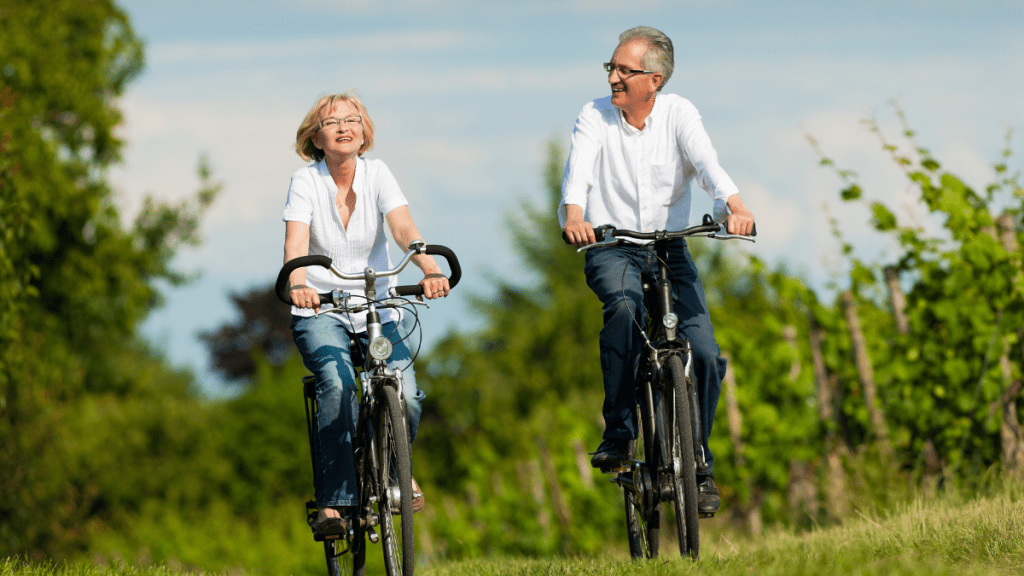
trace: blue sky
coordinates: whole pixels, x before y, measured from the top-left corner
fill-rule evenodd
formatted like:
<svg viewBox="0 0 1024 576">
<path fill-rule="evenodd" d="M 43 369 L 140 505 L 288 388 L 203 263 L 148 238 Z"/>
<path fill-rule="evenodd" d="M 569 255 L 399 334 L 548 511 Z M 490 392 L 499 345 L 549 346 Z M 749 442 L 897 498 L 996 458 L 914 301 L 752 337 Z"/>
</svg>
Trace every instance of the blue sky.
<svg viewBox="0 0 1024 576">
<path fill-rule="evenodd" d="M 318 95 L 357 88 L 377 126 L 377 145 L 369 155 L 384 160 L 396 175 L 426 241 L 451 246 L 462 258 L 466 289 L 425 313 L 427 345 L 448 329 L 476 326 L 463 296 L 488 292 L 488 274 L 527 282 L 507 232 L 521 200 L 544 201 L 540 171 L 550 139 L 567 144 L 576 115 L 587 101 L 609 94 L 601 63 L 609 59 L 621 30 L 640 24 L 661 28 L 675 43 L 676 69 L 665 90 L 689 98 L 701 112 L 720 159 L 758 219 L 759 243 L 735 248 L 754 251 L 771 262 L 785 261 L 819 287 L 841 265 L 821 207 L 824 201 L 866 256 L 886 252 L 887 240 L 866 232 L 866 210 L 837 202 L 838 179 L 820 167 L 804 135 L 812 133 L 840 164 L 859 171 L 869 197 L 885 200 L 904 216 L 934 227 L 915 204 L 899 174 L 859 120 L 875 117 L 893 140 L 900 130 L 888 101 L 898 99 L 919 139 L 949 169 L 979 188 L 987 183 L 1009 127 L 1024 132 L 1024 1 L 759 2 L 552 1 L 221 1 L 163 3 L 132 0 L 122 3 L 147 46 L 147 68 L 122 99 L 128 145 L 124 164 L 110 173 L 127 217 L 137 210 L 145 193 L 171 201 L 194 192 L 196 158 L 205 151 L 225 189 L 203 225 L 204 245 L 179 254 L 178 267 L 203 274 L 193 285 L 170 292 L 167 306 L 150 317 L 145 329 L 176 363 L 194 367 L 204 383 L 216 382 L 196 333 L 234 318 L 227 294 L 270 282 L 281 265 L 284 226 L 280 218 L 290 175 L 304 163 L 292 150 L 295 129 Z M 711 203 L 700 195 L 691 211 L 697 219 Z"/>
</svg>

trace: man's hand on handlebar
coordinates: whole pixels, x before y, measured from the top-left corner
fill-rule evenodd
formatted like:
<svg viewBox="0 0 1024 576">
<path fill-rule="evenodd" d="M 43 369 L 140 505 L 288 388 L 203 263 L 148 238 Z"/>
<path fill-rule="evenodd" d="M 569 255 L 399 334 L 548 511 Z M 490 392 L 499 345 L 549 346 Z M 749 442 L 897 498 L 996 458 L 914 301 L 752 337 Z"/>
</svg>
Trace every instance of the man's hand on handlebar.
<svg viewBox="0 0 1024 576">
<path fill-rule="evenodd" d="M 564 230 L 567 238 L 574 246 L 578 248 L 596 243 L 596 239 L 592 225 L 588 222 L 579 219 L 567 221 Z"/>
<path fill-rule="evenodd" d="M 320 300 L 319 296 L 315 290 L 305 285 L 298 285 L 290 288 L 289 293 L 291 297 L 293 305 L 299 308 L 304 308 L 317 309 L 320 305 Z"/>
<path fill-rule="evenodd" d="M 592 225 L 588 222 L 584 220 L 584 214 L 581 206 L 573 204 L 568 204 L 565 206 L 566 212 L 566 223 L 563 230 L 566 240 L 578 248 L 595 243 L 596 239 Z"/>
<path fill-rule="evenodd" d="M 754 229 L 754 216 L 747 208 L 740 198 L 738 194 L 733 194 L 726 201 L 731 213 L 725 220 L 726 230 L 729 234 L 747 236 L 751 236 Z"/>
<path fill-rule="evenodd" d="M 726 219 L 726 227 L 729 234 L 746 236 L 750 236 L 754 226 L 754 217 L 747 209 L 740 212 L 735 212 Z"/>
</svg>

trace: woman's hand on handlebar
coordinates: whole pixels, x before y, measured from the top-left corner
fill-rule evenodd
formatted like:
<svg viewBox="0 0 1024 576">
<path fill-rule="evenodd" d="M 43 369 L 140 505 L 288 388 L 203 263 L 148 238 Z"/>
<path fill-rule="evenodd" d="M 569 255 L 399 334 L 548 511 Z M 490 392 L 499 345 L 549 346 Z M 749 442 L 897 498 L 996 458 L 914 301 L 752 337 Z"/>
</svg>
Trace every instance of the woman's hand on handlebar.
<svg viewBox="0 0 1024 576">
<path fill-rule="evenodd" d="M 430 299 L 445 297 L 449 294 L 450 288 L 448 278 L 439 273 L 428 274 L 419 283 L 423 288 L 423 296 L 417 296 L 418 300 L 422 301 L 423 297 Z"/>
<path fill-rule="evenodd" d="M 314 289 L 304 285 L 290 287 L 289 294 L 291 297 L 293 305 L 299 308 L 304 308 L 317 309 L 320 305 L 319 295 Z"/>
</svg>

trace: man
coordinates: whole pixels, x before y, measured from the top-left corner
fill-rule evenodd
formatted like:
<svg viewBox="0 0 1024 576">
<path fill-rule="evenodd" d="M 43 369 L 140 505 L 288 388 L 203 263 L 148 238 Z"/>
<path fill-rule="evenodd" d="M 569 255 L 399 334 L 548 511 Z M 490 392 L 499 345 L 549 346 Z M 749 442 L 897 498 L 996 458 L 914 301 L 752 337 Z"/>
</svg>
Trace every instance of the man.
<svg viewBox="0 0 1024 576">
<path fill-rule="evenodd" d="M 605 64 L 612 95 L 586 104 L 576 122 L 563 180 L 559 219 L 567 238 L 577 247 L 595 243 L 593 225 L 611 224 L 617 228 L 640 231 L 681 230 L 689 225 L 692 178 L 716 201 L 724 201 L 731 212 L 726 221 L 728 233 L 750 235 L 755 219 L 740 199 L 736 185 L 722 169 L 695 107 L 687 100 L 673 94 L 659 94 L 673 72 L 673 45 L 667 36 L 651 27 L 636 27 L 621 34 L 610 63 Z M 652 243 L 628 246 L 604 247 L 587 252 L 585 270 L 588 284 L 603 303 L 604 327 L 600 334 L 600 350 L 605 392 L 603 441 L 591 460 L 594 468 L 614 468 L 627 458 L 628 441 L 636 438 L 635 405 L 635 379 L 642 346 L 637 322 L 642 309 L 641 277 L 652 278 L 657 269 Z M 719 495 L 713 481 L 713 457 L 707 444 L 726 366 L 715 340 L 702 285 L 683 239 L 671 243 L 667 257 L 673 274 L 673 299 L 681 333 L 692 342 L 708 474 L 699 478 L 699 513 L 714 513 L 720 508 Z"/>
</svg>

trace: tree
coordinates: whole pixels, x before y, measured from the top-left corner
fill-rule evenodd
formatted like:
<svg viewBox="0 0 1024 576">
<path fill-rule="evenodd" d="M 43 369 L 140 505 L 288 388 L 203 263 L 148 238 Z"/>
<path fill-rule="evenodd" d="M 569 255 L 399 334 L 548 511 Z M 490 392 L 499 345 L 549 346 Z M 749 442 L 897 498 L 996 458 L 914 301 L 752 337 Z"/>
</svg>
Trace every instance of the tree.
<svg viewBox="0 0 1024 576">
<path fill-rule="evenodd" d="M 260 352 L 273 365 L 279 365 L 295 352 L 291 331 L 291 314 L 289 308 L 279 301 L 272 284 L 264 287 L 254 288 L 244 293 L 232 293 L 231 298 L 240 315 L 238 322 L 224 324 L 215 330 L 203 332 L 200 336 L 210 350 L 215 369 L 231 380 L 253 377 L 258 369 L 253 355 Z"/>
<path fill-rule="evenodd" d="M 148 199 L 132 226 L 124 229 L 105 170 L 119 160 L 123 143 L 114 132 L 122 117 L 114 102 L 143 67 L 143 47 L 124 12 L 108 0 L 38 2 L 3 0 L 0 4 L 0 130 L 4 155 L 0 171 L 0 344 L 0 553 L 54 554 L 71 550 L 83 542 L 79 522 L 96 502 L 80 492 L 86 487 L 68 481 L 58 455 L 67 438 L 64 423 L 94 393 L 124 397 L 163 378 L 179 383 L 170 388 L 181 391 L 180 382 L 137 337 L 137 326 L 161 300 L 156 282 L 181 283 L 187 278 L 170 266 L 177 248 L 198 242 L 198 221 L 217 193 L 206 159 L 200 160 L 201 187 L 197 197 L 171 207 Z"/>
</svg>

